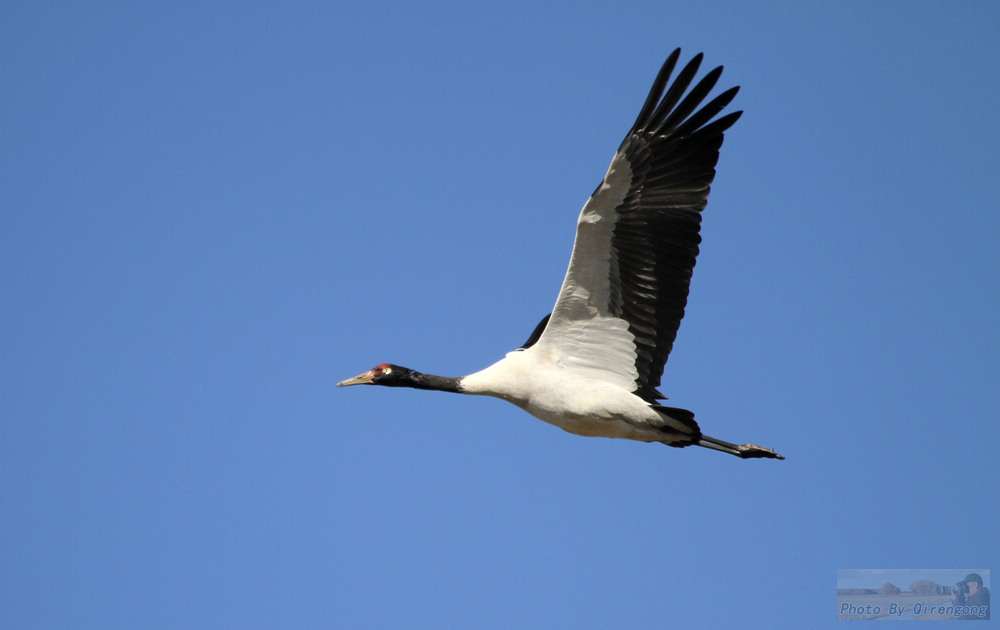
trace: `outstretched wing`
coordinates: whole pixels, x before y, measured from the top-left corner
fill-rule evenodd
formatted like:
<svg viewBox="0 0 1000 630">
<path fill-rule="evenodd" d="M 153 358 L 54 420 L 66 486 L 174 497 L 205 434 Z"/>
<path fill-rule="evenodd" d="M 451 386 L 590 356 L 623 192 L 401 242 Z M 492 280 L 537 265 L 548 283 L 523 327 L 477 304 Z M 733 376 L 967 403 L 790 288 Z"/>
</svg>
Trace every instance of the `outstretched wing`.
<svg viewBox="0 0 1000 630">
<path fill-rule="evenodd" d="M 618 384 L 651 402 L 663 396 L 656 391 L 687 303 L 690 280 L 698 251 L 701 211 L 705 209 L 724 133 L 743 112 L 734 112 L 713 120 L 733 99 L 739 88 L 733 87 L 701 106 L 722 72 L 721 66 L 708 73 L 688 92 L 703 57 L 699 53 L 682 69 L 672 84 L 667 87 L 681 51 L 677 49 L 666 59 L 636 121 L 619 148 L 604 179 L 582 209 L 568 271 L 548 323 L 537 342 L 538 350 L 550 354 L 563 369 Z"/>
</svg>

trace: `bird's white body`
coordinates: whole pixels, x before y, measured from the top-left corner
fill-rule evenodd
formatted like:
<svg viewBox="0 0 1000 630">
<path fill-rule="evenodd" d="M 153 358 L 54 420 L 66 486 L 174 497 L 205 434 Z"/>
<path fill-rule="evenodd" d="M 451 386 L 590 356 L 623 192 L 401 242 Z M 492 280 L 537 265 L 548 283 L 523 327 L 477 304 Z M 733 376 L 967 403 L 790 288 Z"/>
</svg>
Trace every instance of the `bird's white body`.
<svg viewBox="0 0 1000 630">
<path fill-rule="evenodd" d="M 505 358 L 486 368 L 461 379 L 460 388 L 463 393 L 492 396 L 511 402 L 536 417 L 571 433 L 584 436 L 629 439 L 643 441 L 662 441 L 665 435 L 656 427 L 663 424 L 662 418 L 647 402 L 616 384 L 603 379 L 586 376 L 560 367 L 555 356 L 536 345 L 529 348 L 508 353 Z"/>
</svg>

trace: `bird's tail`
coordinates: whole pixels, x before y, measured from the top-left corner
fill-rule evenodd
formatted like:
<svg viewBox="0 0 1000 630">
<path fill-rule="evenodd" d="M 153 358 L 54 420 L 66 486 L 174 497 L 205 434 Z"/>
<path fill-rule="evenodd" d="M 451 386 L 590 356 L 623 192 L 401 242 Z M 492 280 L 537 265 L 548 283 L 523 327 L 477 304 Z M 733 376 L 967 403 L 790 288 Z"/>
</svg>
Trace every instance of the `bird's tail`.
<svg viewBox="0 0 1000 630">
<path fill-rule="evenodd" d="M 657 404 L 650 404 L 651 408 L 658 413 L 663 421 L 662 431 L 669 435 L 662 442 L 671 446 L 682 447 L 697 444 L 702 437 L 700 429 L 694 418 L 694 413 L 685 409 L 664 406 Z"/>
<path fill-rule="evenodd" d="M 654 404 L 652 408 L 657 411 L 664 421 L 663 431 L 669 435 L 660 442 L 673 447 L 683 447 L 695 445 L 730 454 L 746 459 L 755 458 L 770 458 L 784 460 L 783 456 L 770 449 L 750 444 L 735 444 L 703 435 L 691 411 L 683 409 L 663 406 Z"/>
</svg>

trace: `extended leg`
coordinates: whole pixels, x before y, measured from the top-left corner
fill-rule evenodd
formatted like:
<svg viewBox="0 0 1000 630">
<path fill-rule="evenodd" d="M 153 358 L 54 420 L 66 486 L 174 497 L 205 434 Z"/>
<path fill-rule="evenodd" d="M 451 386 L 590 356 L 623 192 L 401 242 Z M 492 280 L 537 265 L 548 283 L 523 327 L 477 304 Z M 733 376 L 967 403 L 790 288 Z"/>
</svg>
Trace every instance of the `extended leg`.
<svg viewBox="0 0 1000 630">
<path fill-rule="evenodd" d="M 759 446 L 748 444 L 744 444 L 738 445 L 707 436 L 702 435 L 701 440 L 695 443 L 699 446 L 731 454 L 745 459 L 752 458 L 772 458 L 782 460 L 786 458 L 770 449 Z"/>
</svg>

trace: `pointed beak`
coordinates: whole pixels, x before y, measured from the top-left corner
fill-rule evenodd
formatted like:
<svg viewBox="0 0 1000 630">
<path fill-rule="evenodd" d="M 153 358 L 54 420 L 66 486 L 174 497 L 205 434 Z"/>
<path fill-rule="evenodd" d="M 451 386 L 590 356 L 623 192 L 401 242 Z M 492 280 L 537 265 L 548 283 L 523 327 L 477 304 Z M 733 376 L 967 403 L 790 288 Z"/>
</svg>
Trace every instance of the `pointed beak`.
<svg viewBox="0 0 1000 630">
<path fill-rule="evenodd" d="M 342 381 L 337 384 L 337 387 L 342 387 L 363 384 L 373 384 L 373 375 L 372 371 L 368 371 L 355 377 Z"/>
</svg>

